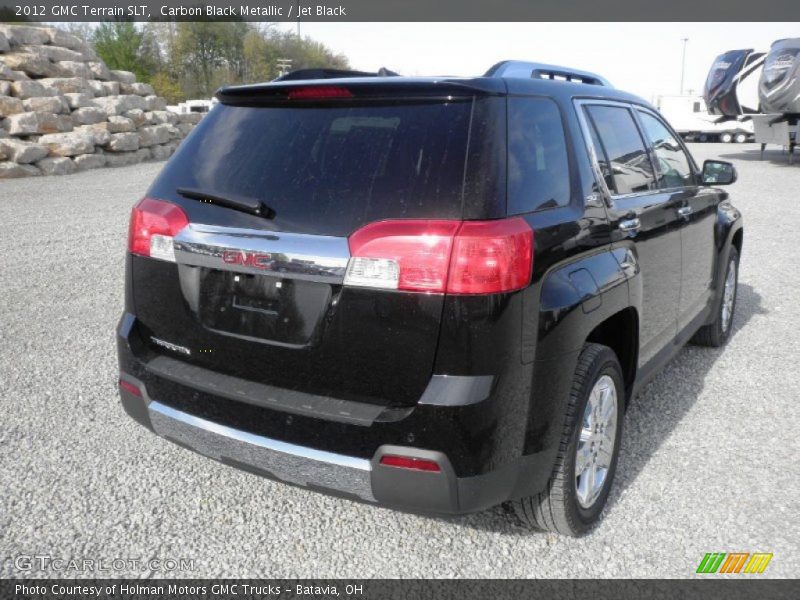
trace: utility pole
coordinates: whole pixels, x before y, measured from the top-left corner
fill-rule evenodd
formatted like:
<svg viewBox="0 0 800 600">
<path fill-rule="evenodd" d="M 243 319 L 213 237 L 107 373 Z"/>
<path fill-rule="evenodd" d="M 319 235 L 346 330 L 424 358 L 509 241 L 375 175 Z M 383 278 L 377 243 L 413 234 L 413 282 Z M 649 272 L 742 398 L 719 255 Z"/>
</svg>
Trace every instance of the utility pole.
<svg viewBox="0 0 800 600">
<path fill-rule="evenodd" d="M 283 76 L 290 70 L 292 63 L 292 59 L 287 59 L 281 58 L 276 61 L 278 67 L 280 71 L 279 76 Z"/>
<path fill-rule="evenodd" d="M 683 45 L 682 62 L 681 74 L 680 91 L 680 95 L 683 95 L 684 91 L 685 66 L 686 56 L 686 48 L 689 38 L 682 38 Z"/>
</svg>

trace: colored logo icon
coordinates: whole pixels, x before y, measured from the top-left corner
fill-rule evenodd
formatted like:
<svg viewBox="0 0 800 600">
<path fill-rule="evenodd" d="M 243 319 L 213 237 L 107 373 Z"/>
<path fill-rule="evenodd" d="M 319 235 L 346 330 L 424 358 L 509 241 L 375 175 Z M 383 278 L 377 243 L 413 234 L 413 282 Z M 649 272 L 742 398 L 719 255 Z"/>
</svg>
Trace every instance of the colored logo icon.
<svg viewBox="0 0 800 600">
<path fill-rule="evenodd" d="M 773 553 L 706 553 L 697 568 L 696 572 L 703 574 L 712 574 L 716 573 L 725 574 L 737 574 L 741 573 L 754 574 L 759 574 L 764 572 L 773 557 Z"/>
</svg>

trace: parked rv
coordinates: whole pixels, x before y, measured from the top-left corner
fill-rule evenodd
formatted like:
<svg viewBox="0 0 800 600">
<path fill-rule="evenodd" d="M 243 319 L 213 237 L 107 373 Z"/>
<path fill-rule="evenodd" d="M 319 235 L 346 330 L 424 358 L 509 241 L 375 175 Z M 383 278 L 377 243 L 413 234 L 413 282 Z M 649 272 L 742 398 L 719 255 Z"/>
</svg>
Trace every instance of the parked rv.
<svg viewBox="0 0 800 600">
<path fill-rule="evenodd" d="M 800 112 L 800 57 L 800 38 L 793 38 L 774 42 L 766 59 L 759 85 L 759 98 L 763 112 L 791 115 L 797 116 Z"/>
<path fill-rule="evenodd" d="M 704 97 L 695 95 L 677 95 L 675 96 L 659 96 L 656 100 L 656 104 L 659 110 L 673 126 L 683 139 L 689 141 L 709 142 L 714 141 L 743 143 L 751 140 L 753 136 L 753 124 L 749 121 L 727 120 L 720 122 L 719 117 L 709 113 Z"/>
<path fill-rule="evenodd" d="M 765 52 L 756 52 L 752 49 L 730 50 L 717 57 L 711 67 L 704 86 L 704 98 L 710 114 L 738 120 L 747 115 L 759 113 L 759 96 L 758 87 L 759 75 L 764 64 Z"/>
<path fill-rule="evenodd" d="M 800 111 L 800 38 L 779 40 L 773 43 L 769 53 L 757 52 L 751 49 L 728 51 L 719 56 L 714 62 L 708 75 L 704 90 L 704 99 L 712 115 L 719 115 L 719 122 L 750 122 L 755 141 L 761 145 L 762 156 L 767 144 L 778 145 L 788 150 L 791 163 L 799 132 L 798 119 Z"/>
</svg>

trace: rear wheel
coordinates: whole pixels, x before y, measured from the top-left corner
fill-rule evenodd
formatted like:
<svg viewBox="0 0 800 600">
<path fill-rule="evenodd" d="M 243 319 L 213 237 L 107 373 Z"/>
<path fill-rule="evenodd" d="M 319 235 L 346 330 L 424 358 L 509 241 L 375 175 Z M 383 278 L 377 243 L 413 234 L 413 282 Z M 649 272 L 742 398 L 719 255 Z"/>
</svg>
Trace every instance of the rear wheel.
<svg viewBox="0 0 800 600">
<path fill-rule="evenodd" d="M 713 322 L 700 328 L 691 340 L 694 344 L 712 347 L 719 347 L 724 345 L 728 340 L 730 336 L 736 303 L 736 297 L 738 282 L 738 273 L 739 255 L 736 246 L 731 246 L 720 302 L 716 309 L 716 315 Z"/>
<path fill-rule="evenodd" d="M 724 133 L 720 135 L 720 141 L 723 143 L 729 143 L 733 141 L 733 135 L 730 133 Z"/>
<path fill-rule="evenodd" d="M 734 141 L 737 143 L 744 143 L 746 142 L 748 138 L 747 134 L 743 133 L 739 133 L 734 137 Z"/>
<path fill-rule="evenodd" d="M 615 353 L 605 345 L 587 344 L 581 352 L 568 402 L 560 445 L 553 473 L 544 491 L 536 495 L 523 498 L 512 503 L 517 516 L 528 526 L 573 536 L 578 536 L 588 531 L 599 518 L 607 500 L 615 472 L 621 437 L 625 403 L 625 391 L 620 365 Z"/>
</svg>

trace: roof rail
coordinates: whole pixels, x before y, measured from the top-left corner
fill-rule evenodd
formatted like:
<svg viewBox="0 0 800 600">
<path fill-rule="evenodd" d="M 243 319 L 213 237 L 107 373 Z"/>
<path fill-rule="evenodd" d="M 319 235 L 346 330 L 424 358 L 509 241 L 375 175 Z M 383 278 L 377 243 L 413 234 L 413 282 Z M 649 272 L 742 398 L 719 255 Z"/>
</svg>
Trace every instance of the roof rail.
<svg viewBox="0 0 800 600">
<path fill-rule="evenodd" d="M 609 87 L 613 87 L 605 78 L 597 74 L 568 67 L 513 60 L 506 60 L 498 63 L 493 66 L 485 73 L 484 77 L 525 78 L 559 80 Z"/>
<path fill-rule="evenodd" d="M 395 72 L 382 67 L 377 73 L 363 71 L 340 69 L 316 68 L 309 68 L 292 71 L 275 79 L 274 81 L 291 81 L 296 80 L 319 79 L 345 78 L 354 77 L 378 77 L 397 76 L 399 74 Z"/>
</svg>

